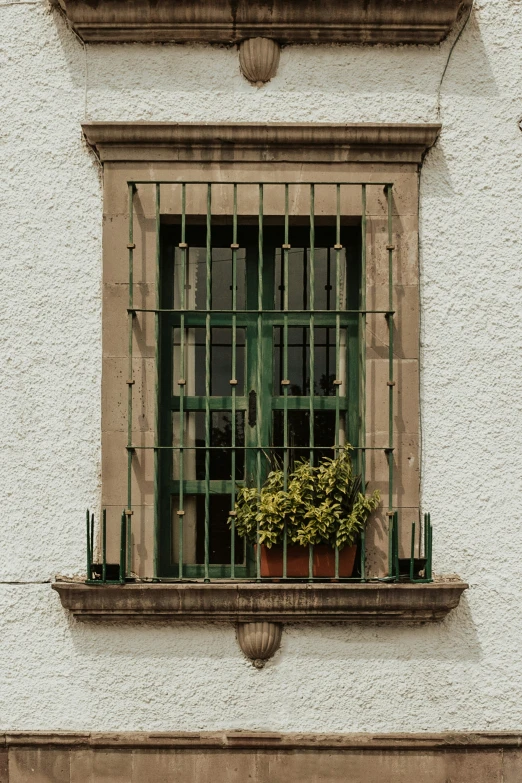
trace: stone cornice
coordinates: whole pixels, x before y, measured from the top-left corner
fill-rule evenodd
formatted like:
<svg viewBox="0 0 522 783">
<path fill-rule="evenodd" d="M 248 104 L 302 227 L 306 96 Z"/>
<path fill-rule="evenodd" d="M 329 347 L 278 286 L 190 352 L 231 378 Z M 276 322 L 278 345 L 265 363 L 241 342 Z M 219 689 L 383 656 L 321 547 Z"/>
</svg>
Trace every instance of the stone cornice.
<svg viewBox="0 0 522 783">
<path fill-rule="evenodd" d="M 97 149 L 102 160 L 197 160 L 228 161 L 232 160 L 287 161 L 329 161 L 402 162 L 419 163 L 427 150 L 436 142 L 441 126 L 435 123 L 363 123 L 341 124 L 275 123 L 210 123 L 206 124 L 159 122 L 93 122 L 82 125 L 87 142 Z"/>
<path fill-rule="evenodd" d="M 375 583 L 353 584 L 320 583 L 260 584 L 248 582 L 228 583 L 132 583 L 124 586 L 110 585 L 87 585 L 76 582 L 55 582 L 52 587 L 59 593 L 63 606 L 79 619 L 92 620 L 141 620 L 145 619 L 177 621 L 206 622 L 218 621 L 244 623 L 263 621 L 273 622 L 351 622 L 422 623 L 441 620 L 459 603 L 461 595 L 468 585 L 458 580 L 423 584 L 395 584 Z"/>
<path fill-rule="evenodd" d="M 86 42 L 206 42 L 232 44 L 252 37 L 267 37 L 282 43 L 338 43 L 434 44 L 440 42 L 450 31 L 461 11 L 469 8 L 471 0 L 351 0 L 274 0 L 270 4 L 258 0 L 136 0 L 58 0 L 76 33 Z"/>
</svg>

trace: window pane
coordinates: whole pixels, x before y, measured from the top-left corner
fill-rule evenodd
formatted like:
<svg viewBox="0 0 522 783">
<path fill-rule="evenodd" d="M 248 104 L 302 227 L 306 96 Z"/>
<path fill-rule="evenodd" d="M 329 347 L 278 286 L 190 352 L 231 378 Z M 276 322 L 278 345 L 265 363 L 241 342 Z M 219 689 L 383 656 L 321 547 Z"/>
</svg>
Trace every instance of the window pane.
<svg viewBox="0 0 522 783">
<path fill-rule="evenodd" d="M 189 396 L 206 396 L 206 329 L 198 327 L 185 329 L 184 348 L 184 368 L 181 367 L 181 331 L 178 327 L 173 330 L 173 361 L 174 365 L 173 380 L 173 394 L 179 397 L 180 387 L 178 381 L 183 375 L 186 382 L 185 394 Z M 210 344 L 210 396 L 231 396 L 232 362 L 232 328 L 212 328 Z M 245 330 L 237 327 L 236 332 L 236 395 L 244 395 Z"/>
<path fill-rule="evenodd" d="M 232 250 L 225 248 L 214 248 L 212 252 L 212 309 L 232 309 L 233 275 Z M 244 247 L 236 250 L 236 309 L 245 309 L 245 260 L 246 256 Z"/>
<path fill-rule="evenodd" d="M 210 416 L 209 460 L 209 480 L 232 480 L 232 411 L 211 411 Z M 183 480 L 205 480 L 206 476 L 205 427 L 205 411 L 193 411 L 184 413 L 184 461 Z M 243 480 L 245 459 L 244 454 L 244 411 L 236 411 L 235 452 L 235 480 Z M 173 411 L 173 446 L 180 446 L 180 414 Z M 173 479 L 180 480 L 180 451 L 173 450 Z"/>
<path fill-rule="evenodd" d="M 310 413 L 306 411 L 288 411 L 288 424 L 287 443 L 290 448 L 289 455 L 289 465 L 291 470 L 297 460 L 303 459 L 310 460 Z M 335 411 L 315 411 L 314 416 L 314 445 L 313 458 L 315 465 L 324 457 L 333 457 L 336 439 L 335 424 Z M 272 438 L 274 446 L 279 447 L 284 446 L 284 411 L 278 410 L 273 412 L 273 434 Z M 345 423 L 344 412 L 341 411 L 338 438 L 338 445 L 345 445 Z M 276 451 L 281 462 L 284 458 L 284 451 L 280 449 Z"/>
<path fill-rule="evenodd" d="M 314 299 L 313 304 L 315 310 L 337 310 L 337 253 L 334 249 L 317 247 L 314 252 Z M 289 281 L 288 302 L 288 310 L 310 310 L 310 281 L 311 277 L 310 260 L 310 250 L 303 248 L 292 248 L 288 252 L 288 277 Z M 284 252 L 280 249 L 275 250 L 275 309 L 284 310 Z M 344 248 L 339 253 L 340 286 L 339 295 L 339 309 L 343 310 L 346 306 L 346 252 Z"/>
<path fill-rule="evenodd" d="M 184 308 L 188 310 L 206 310 L 206 247 L 191 247 L 186 251 L 185 288 Z M 232 288 L 233 284 L 232 253 L 231 248 L 212 248 L 211 287 L 211 308 L 217 310 L 232 309 Z M 239 248 L 236 253 L 236 285 L 237 309 L 245 309 L 245 266 L 246 252 L 244 248 Z M 182 276 L 183 250 L 176 248 L 175 253 L 174 286 L 174 308 L 178 309 L 183 305 L 182 288 Z"/>
<path fill-rule="evenodd" d="M 183 524 L 183 564 L 204 564 L 205 532 L 205 497 L 201 495 L 190 495 L 184 497 L 184 514 L 181 518 L 177 513 L 179 506 L 179 496 L 172 496 L 172 541 L 173 545 L 172 558 L 173 563 L 179 562 L 179 554 L 180 550 L 179 539 L 180 524 Z M 228 523 L 228 518 L 230 507 L 230 495 L 211 495 L 209 499 L 209 564 L 230 564 L 231 556 L 231 535 Z M 244 563 L 245 557 L 244 541 L 236 533 L 235 540 L 235 564 Z"/>
<path fill-rule="evenodd" d="M 339 353 L 339 373 L 336 372 L 336 329 L 332 327 L 314 329 L 314 383 L 313 396 L 335 396 L 336 392 L 335 380 L 341 380 L 340 393 L 342 397 L 345 393 L 346 361 L 346 329 L 340 329 Z M 288 364 L 289 396 L 306 396 L 310 394 L 310 330 L 306 327 L 289 327 L 288 332 L 288 344 L 287 348 Z M 284 378 L 284 327 L 274 327 L 274 363 L 273 372 L 274 394 L 280 397 L 283 393 L 281 383 Z"/>
</svg>

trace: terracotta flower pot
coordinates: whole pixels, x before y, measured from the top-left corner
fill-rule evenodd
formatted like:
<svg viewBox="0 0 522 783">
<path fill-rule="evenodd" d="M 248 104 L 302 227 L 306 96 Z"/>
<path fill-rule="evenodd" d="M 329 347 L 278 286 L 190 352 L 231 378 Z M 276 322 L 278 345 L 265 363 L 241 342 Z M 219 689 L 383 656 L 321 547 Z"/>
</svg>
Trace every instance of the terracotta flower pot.
<svg viewBox="0 0 522 783">
<path fill-rule="evenodd" d="M 309 548 L 298 545 L 287 545 L 287 576 L 291 578 L 304 577 L 309 577 Z M 319 578 L 335 578 L 335 550 L 327 545 L 315 545 L 313 551 L 313 576 Z M 283 577 L 283 545 L 277 545 L 270 548 L 261 545 L 261 577 L 278 578 Z M 351 577 L 353 572 L 357 549 L 357 544 L 346 546 L 339 551 L 339 577 Z"/>
</svg>

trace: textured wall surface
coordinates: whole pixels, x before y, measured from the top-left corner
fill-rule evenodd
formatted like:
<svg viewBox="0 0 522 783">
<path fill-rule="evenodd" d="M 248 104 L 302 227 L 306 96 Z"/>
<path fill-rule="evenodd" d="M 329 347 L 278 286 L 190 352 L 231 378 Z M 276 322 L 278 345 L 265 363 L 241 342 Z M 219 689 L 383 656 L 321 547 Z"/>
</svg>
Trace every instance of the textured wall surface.
<svg viewBox="0 0 522 783">
<path fill-rule="evenodd" d="M 404 731 L 520 728 L 522 717 L 522 586 L 522 450 L 521 379 L 522 134 L 516 125 L 522 109 L 522 6 L 514 0 L 480 0 L 455 48 L 440 91 L 440 81 L 455 35 L 438 47 L 298 47 L 283 50 L 278 77 L 258 91 L 240 76 L 236 51 L 212 47 L 106 45 L 82 47 L 60 17 L 43 2 L 0 2 L 0 169 L 2 173 L 0 237 L 0 351 L 2 366 L 0 377 L 0 721 L 2 729 L 179 730 L 237 728 L 306 731 Z M 81 120 L 435 121 L 441 116 L 442 136 L 425 160 L 421 181 L 422 417 L 423 433 L 422 496 L 435 524 L 435 568 L 440 573 L 457 572 L 472 585 L 458 610 L 439 626 L 413 628 L 301 627 L 285 629 L 281 650 L 263 671 L 256 670 L 242 657 L 229 627 L 79 625 L 67 617 L 49 583 L 55 573 L 81 573 L 84 568 L 83 513 L 99 501 L 101 219 L 102 197 L 98 164 L 81 140 Z"/>
</svg>

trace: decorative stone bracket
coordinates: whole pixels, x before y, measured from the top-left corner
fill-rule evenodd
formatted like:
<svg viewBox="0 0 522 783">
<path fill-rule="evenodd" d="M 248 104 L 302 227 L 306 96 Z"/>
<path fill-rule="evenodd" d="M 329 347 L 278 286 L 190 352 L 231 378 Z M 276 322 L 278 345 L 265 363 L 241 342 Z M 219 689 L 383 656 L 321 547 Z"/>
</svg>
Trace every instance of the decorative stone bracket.
<svg viewBox="0 0 522 783">
<path fill-rule="evenodd" d="M 271 39 L 265 38 L 253 38 L 241 42 L 239 49 L 240 68 L 243 74 L 251 83 L 258 87 L 269 81 L 276 75 L 280 56 L 280 45 Z"/>
<path fill-rule="evenodd" d="M 442 620 L 458 604 L 467 584 L 457 578 L 426 584 L 402 584 L 366 583 L 346 585 L 339 583 L 300 584 L 260 584 L 249 582 L 227 583 L 134 583 L 123 585 L 87 585 L 76 582 L 55 582 L 52 588 L 59 593 L 62 604 L 79 620 L 141 621 L 146 619 L 175 621 L 206 622 L 226 621 L 237 625 L 238 641 L 244 653 L 259 668 L 276 652 L 281 643 L 282 623 L 314 623 L 337 622 L 417 624 Z"/>
<path fill-rule="evenodd" d="M 254 666 L 259 669 L 263 668 L 267 660 L 272 657 L 279 648 L 281 643 L 282 633 L 282 625 L 278 623 L 266 622 L 257 622 L 255 623 L 240 623 L 237 628 L 237 636 L 239 644 L 243 652 L 248 658 L 252 660 Z"/>
<path fill-rule="evenodd" d="M 76 34 L 85 42 L 201 42 L 239 45 L 241 71 L 249 81 L 260 87 L 276 74 L 281 44 L 333 43 L 384 44 L 437 44 L 446 37 L 459 16 L 470 8 L 471 0 L 335 0 L 274 0 L 270 3 L 258 0 L 132 0 L 52 0 L 61 6 Z"/>
</svg>

